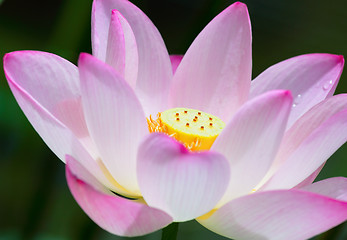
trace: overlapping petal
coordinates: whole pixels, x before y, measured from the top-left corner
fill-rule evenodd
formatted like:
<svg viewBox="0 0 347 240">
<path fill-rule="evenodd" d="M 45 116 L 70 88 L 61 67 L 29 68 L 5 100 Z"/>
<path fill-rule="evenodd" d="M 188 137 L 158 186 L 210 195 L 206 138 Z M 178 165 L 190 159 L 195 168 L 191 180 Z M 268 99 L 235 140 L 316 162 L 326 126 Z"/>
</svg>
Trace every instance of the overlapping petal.
<svg viewBox="0 0 347 240">
<path fill-rule="evenodd" d="M 287 128 L 290 128 L 296 120 L 312 107 L 323 100 L 328 96 L 332 96 L 335 90 L 344 65 L 344 60 L 343 56 L 328 54 L 308 54 L 295 57 L 289 59 L 274 65 L 267 69 L 252 81 L 250 98 L 254 97 L 267 91 L 277 89 L 286 89 L 292 92 L 294 99 L 294 106 L 289 119 Z"/>
<path fill-rule="evenodd" d="M 272 168 L 266 177 L 267 182 L 260 188 L 264 190 L 275 189 L 282 189 L 291 188 L 298 184 L 310 175 L 324 163 L 347 139 L 347 94 L 341 94 L 329 98 L 317 105 L 300 118 L 290 130 L 285 135 L 274 164 Z"/>
<path fill-rule="evenodd" d="M 87 54 L 81 54 L 79 61 L 79 68 L 81 81 L 82 99 L 83 105 L 85 112 L 87 124 L 91 135 L 101 155 L 101 159 L 114 178 L 124 187 L 135 194 L 140 195 L 136 174 L 136 158 L 137 148 L 141 140 L 148 132 L 145 116 L 142 107 L 133 91 L 130 87 L 114 70 L 106 64 L 92 56 Z"/>
<path fill-rule="evenodd" d="M 130 200 L 117 196 L 111 193 L 95 180 L 93 181 L 89 173 L 81 166 L 76 166 L 76 163 L 73 158 L 68 157 L 66 168 L 66 176 L 69 188 L 76 201 L 91 219 L 104 229 L 114 234 L 125 236 L 135 236 L 144 235 L 162 228 L 169 224 L 172 220 L 172 218 L 164 212 L 150 207 L 140 201 Z M 80 179 L 79 176 L 82 176 L 94 184 L 90 185 Z M 70 171 L 70 164 L 71 160 L 74 167 L 75 172 Z"/>
<path fill-rule="evenodd" d="M 208 212 L 216 205 L 218 201 L 223 195 L 229 181 L 229 166 L 227 160 L 220 154 L 212 152 L 193 153 L 188 151 L 184 146 L 166 135 L 153 133 L 140 145 L 138 156 L 138 176 L 141 192 L 145 200 L 150 206 L 158 208 L 166 212 L 172 216 L 175 221 L 185 221 L 193 219 Z"/>
<path fill-rule="evenodd" d="M 236 197 L 250 193 L 257 184 L 264 176 L 270 167 L 277 151 L 283 135 L 291 107 L 292 103 L 292 98 L 289 91 L 278 90 L 266 93 L 246 103 L 242 107 L 224 129 L 213 145 L 211 149 L 222 154 L 228 159 L 232 173 L 230 182 L 227 190 L 219 205 L 223 204 Z"/>
<path fill-rule="evenodd" d="M 300 189 L 307 191 L 330 197 L 336 199 L 347 202 L 347 178 L 341 177 L 333 177 L 335 178 L 331 178 L 320 181 L 306 186 Z"/>
<path fill-rule="evenodd" d="M 65 163 L 65 155 L 68 154 L 79 160 L 99 181 L 110 189 L 117 190 L 106 178 L 97 164 L 71 131 L 62 123 L 51 114 L 17 84 L 8 77 L 8 81 L 12 91 L 18 103 L 30 122 L 34 128 L 45 142 L 58 157 Z"/>
<path fill-rule="evenodd" d="M 184 56 L 182 61 L 176 71 L 174 77 L 170 94 L 170 107 L 186 107 L 194 109 L 198 109 L 215 115 L 227 122 L 234 112 L 246 101 L 248 97 L 251 78 L 251 69 L 252 65 L 251 54 L 251 35 L 250 22 L 246 5 L 237 2 L 226 9 L 212 20 L 198 36 L 194 41 Z"/>
<path fill-rule="evenodd" d="M 173 74 L 175 74 L 176 70 L 183 58 L 183 55 L 170 55 L 170 59 L 172 67 Z"/>
<path fill-rule="evenodd" d="M 4 69 L 7 79 L 18 86 L 61 122 L 72 130 L 76 136 L 81 138 L 89 136 L 85 123 L 80 100 L 81 97 L 79 83 L 79 79 L 77 67 L 68 61 L 56 55 L 49 53 L 37 51 L 17 51 L 5 55 L 4 60 Z"/>
<path fill-rule="evenodd" d="M 319 195 L 315 193 L 298 190 L 279 190 L 275 191 L 260 192 L 238 198 L 230 202 L 219 209 L 207 219 L 197 219 L 200 223 L 212 231 L 224 236 L 235 239 L 271 239 L 276 240 L 299 239 L 307 239 L 327 230 L 347 220 L 347 202 L 329 197 L 336 195 L 332 193 L 328 196 Z M 333 191 L 338 191 L 341 189 L 335 187 Z M 344 179 L 345 184 L 347 179 Z M 347 189 L 344 188 L 345 193 Z"/>
<path fill-rule="evenodd" d="M 133 32 L 129 24 L 123 16 L 117 11 L 113 10 L 112 12 L 107 45 L 106 57 L 105 62 L 115 68 L 119 75 L 127 81 L 130 86 L 134 89 L 136 88 L 137 75 L 138 67 L 138 56 L 136 40 Z"/>
<path fill-rule="evenodd" d="M 148 116 L 150 114 L 155 115 L 167 108 L 167 96 L 172 77 L 172 71 L 169 56 L 161 36 L 159 32 L 153 24 L 143 12 L 129 1 L 125 0 L 96 0 L 93 2 L 92 19 L 92 39 L 93 55 L 97 56 L 99 59 L 104 60 L 108 38 L 111 18 L 111 12 L 115 9 L 122 14 L 129 24 L 134 34 L 136 41 L 138 53 L 138 75 L 136 88 L 136 92 L 142 103 L 145 111 Z"/>
</svg>

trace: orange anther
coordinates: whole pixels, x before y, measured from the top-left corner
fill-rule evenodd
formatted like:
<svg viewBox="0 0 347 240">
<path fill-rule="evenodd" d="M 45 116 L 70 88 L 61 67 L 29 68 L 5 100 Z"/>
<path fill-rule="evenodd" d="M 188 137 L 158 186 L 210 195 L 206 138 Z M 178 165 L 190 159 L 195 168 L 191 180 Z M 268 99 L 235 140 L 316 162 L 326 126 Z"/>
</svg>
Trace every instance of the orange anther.
<svg viewBox="0 0 347 240">
<path fill-rule="evenodd" d="M 204 130 L 204 126 L 201 126 L 200 129 L 203 130 Z"/>
<path fill-rule="evenodd" d="M 176 121 L 179 121 L 181 119 L 177 118 L 176 117 Z"/>
<path fill-rule="evenodd" d="M 198 115 L 201 115 L 201 112 L 198 112 Z"/>
<path fill-rule="evenodd" d="M 188 111 L 185 110 L 184 112 L 186 115 Z"/>
<path fill-rule="evenodd" d="M 209 120 L 212 121 L 212 117 L 209 117 Z"/>
<path fill-rule="evenodd" d="M 208 124 L 211 126 L 213 126 L 213 123 Z"/>
<path fill-rule="evenodd" d="M 176 113 L 176 116 L 179 116 L 179 113 Z"/>
<path fill-rule="evenodd" d="M 186 123 L 186 126 L 189 127 L 189 123 Z"/>
<path fill-rule="evenodd" d="M 195 122 L 198 120 L 195 118 L 192 120 Z"/>
</svg>

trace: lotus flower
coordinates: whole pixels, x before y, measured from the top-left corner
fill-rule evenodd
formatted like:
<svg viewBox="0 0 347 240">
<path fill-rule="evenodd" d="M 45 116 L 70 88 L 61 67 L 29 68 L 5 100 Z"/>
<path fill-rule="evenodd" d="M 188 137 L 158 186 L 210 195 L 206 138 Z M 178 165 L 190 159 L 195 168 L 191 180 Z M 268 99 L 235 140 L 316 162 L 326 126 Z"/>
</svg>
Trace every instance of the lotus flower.
<svg viewBox="0 0 347 240">
<path fill-rule="evenodd" d="M 227 237 L 238 239 L 306 239 L 334 227 L 347 219 L 347 179 L 340 176 L 311 184 L 328 158 L 347 140 L 347 94 L 333 95 L 344 65 L 344 57 L 330 54 L 308 54 L 289 59 L 270 67 L 251 82 L 251 30 L 247 7 L 241 3 L 234 3 L 213 19 L 196 38 L 184 56 L 169 56 L 159 32 L 143 12 L 127 0 L 94 0 L 92 15 L 92 41 L 93 55 L 81 54 L 78 63 L 78 68 L 71 63 L 53 54 L 33 51 L 20 51 L 7 54 L 4 59 L 5 74 L 15 97 L 28 119 L 53 152 L 66 164 L 66 174 L 68 185 L 75 199 L 88 216 L 102 228 L 117 235 L 132 236 L 144 235 L 162 228 L 174 221 L 179 222 L 195 219 L 210 230 Z"/>
</svg>

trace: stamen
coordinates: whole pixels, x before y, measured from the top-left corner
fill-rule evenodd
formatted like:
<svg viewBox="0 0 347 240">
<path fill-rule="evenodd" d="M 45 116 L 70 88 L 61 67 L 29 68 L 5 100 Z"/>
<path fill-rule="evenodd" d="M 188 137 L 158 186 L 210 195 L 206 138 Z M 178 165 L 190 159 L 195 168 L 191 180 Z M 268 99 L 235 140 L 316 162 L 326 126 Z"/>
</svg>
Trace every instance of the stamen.
<svg viewBox="0 0 347 240">
<path fill-rule="evenodd" d="M 189 123 L 186 123 L 186 126 L 189 127 Z"/>
<path fill-rule="evenodd" d="M 201 126 L 200 129 L 203 130 L 204 130 L 204 126 Z"/>
<path fill-rule="evenodd" d="M 176 121 L 179 121 L 181 119 L 177 118 L 176 117 Z"/>
</svg>

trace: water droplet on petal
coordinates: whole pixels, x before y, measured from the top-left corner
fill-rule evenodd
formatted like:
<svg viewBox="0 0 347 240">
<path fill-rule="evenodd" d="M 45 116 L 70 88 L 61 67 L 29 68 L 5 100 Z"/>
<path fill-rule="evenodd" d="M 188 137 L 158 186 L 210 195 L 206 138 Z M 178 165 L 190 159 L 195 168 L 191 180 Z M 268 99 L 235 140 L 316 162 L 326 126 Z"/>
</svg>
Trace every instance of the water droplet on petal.
<svg viewBox="0 0 347 240">
<path fill-rule="evenodd" d="M 294 107 L 300 103 L 301 101 L 302 95 L 300 94 L 298 94 L 294 100 L 293 104 L 294 103 L 293 105 L 296 105 L 292 107 Z"/>
<path fill-rule="evenodd" d="M 332 83 L 333 85 L 333 80 L 330 80 L 330 81 L 324 84 L 323 86 L 323 90 L 327 90 L 331 88 Z"/>
</svg>

